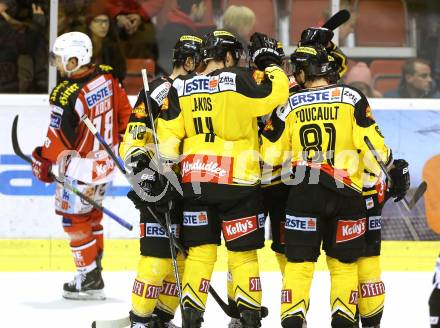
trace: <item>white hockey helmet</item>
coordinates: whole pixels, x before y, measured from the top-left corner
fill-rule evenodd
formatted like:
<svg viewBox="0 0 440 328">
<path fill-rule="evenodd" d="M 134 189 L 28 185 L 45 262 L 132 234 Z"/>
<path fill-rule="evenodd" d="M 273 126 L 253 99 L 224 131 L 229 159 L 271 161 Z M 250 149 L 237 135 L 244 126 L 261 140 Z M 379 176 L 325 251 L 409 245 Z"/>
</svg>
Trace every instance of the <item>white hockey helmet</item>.
<svg viewBox="0 0 440 328">
<path fill-rule="evenodd" d="M 85 34 L 80 32 L 68 32 L 57 37 L 52 48 L 52 52 L 51 55 L 60 56 L 62 64 L 64 69 L 67 73 L 71 73 L 77 70 L 82 66 L 91 63 L 92 51 L 93 51 L 91 39 Z M 77 58 L 78 62 L 78 66 L 74 69 L 69 71 L 66 66 L 70 58 Z"/>
</svg>

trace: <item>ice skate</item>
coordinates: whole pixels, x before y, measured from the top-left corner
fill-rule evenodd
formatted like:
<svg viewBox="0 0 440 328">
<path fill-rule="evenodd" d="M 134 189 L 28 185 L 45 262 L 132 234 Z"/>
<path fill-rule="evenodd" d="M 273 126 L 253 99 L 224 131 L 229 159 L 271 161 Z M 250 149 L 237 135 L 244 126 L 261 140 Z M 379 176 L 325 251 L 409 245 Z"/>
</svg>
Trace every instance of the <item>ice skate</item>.
<svg viewBox="0 0 440 328">
<path fill-rule="evenodd" d="M 95 268 L 95 269 L 89 272 L 85 273 L 81 273 L 77 274 L 73 280 L 69 282 L 64 284 L 63 289 L 63 297 L 67 299 L 84 300 L 105 300 L 105 295 L 103 291 L 104 286 L 104 282 L 101 275 L 99 268 Z"/>
</svg>

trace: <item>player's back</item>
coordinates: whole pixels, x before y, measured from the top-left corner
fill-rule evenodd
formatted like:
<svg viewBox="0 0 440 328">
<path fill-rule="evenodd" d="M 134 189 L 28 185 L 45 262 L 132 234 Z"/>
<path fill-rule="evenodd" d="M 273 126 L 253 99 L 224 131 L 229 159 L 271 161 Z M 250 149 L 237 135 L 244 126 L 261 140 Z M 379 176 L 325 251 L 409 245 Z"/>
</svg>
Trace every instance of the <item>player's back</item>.
<svg viewBox="0 0 440 328">
<path fill-rule="evenodd" d="M 258 182 L 260 178 L 258 147 L 257 117 L 268 113 L 286 99 L 288 90 L 288 81 L 281 69 L 274 67 L 272 73 L 278 81 L 272 86 L 272 81 L 267 79 L 258 85 L 254 79 L 250 70 L 239 68 L 228 68 L 216 70 L 208 75 L 190 75 L 176 79 L 170 94 L 170 109 L 166 103 L 162 108 L 161 118 L 167 121 L 168 130 L 173 128 L 172 120 L 182 120 L 181 124 L 175 124 L 174 134 L 179 134 L 178 129 L 182 130 L 180 136 L 183 141 L 183 156 L 192 156 L 188 161 L 195 164 L 194 156 L 200 157 L 199 161 L 204 165 L 209 164 L 203 156 L 208 155 L 212 156 L 211 161 L 225 164 L 225 171 L 229 172 L 223 180 L 214 179 L 210 182 L 223 183 L 237 183 L 252 184 Z M 159 135 L 164 140 L 161 127 L 159 122 Z M 185 174 L 185 158 L 181 163 Z M 277 82 L 283 88 L 274 88 Z M 186 181 L 183 174 L 183 181 Z"/>
<path fill-rule="evenodd" d="M 368 120 L 371 112 L 366 98 L 356 90 L 344 85 L 332 85 L 323 87 L 303 90 L 290 96 L 287 106 L 278 109 L 278 117 L 285 122 L 292 153 L 292 166 L 304 165 L 321 169 L 320 182 L 326 183 L 328 179 L 332 186 L 336 186 L 333 180 L 341 182 L 355 192 L 360 192 L 362 188 L 361 169 L 359 162 L 359 154 L 363 148 L 363 130 L 375 125 L 374 119 Z"/>
</svg>

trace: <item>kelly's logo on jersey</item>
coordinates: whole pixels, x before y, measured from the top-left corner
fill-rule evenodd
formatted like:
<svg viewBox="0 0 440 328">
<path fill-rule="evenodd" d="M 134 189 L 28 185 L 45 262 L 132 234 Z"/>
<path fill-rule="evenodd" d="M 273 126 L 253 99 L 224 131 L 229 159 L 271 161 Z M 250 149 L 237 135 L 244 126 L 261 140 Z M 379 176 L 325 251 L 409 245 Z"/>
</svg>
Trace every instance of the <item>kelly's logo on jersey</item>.
<svg viewBox="0 0 440 328">
<path fill-rule="evenodd" d="M 190 212 L 184 211 L 183 214 L 183 225 L 186 226 L 203 226 L 208 225 L 208 218 L 207 213 L 206 211 L 194 212 Z"/>
<path fill-rule="evenodd" d="M 222 225 L 223 234 L 226 241 L 234 240 L 248 234 L 252 233 L 258 229 L 257 217 L 254 216 L 247 217 L 223 222 Z"/>
<path fill-rule="evenodd" d="M 112 96 L 112 94 L 111 81 L 107 81 L 107 82 L 103 84 L 95 89 L 87 93 L 86 92 L 85 99 L 87 104 L 89 108 L 90 108 L 96 105 L 97 103 L 102 101 Z"/>
<path fill-rule="evenodd" d="M 288 215 L 286 215 L 285 228 L 285 229 L 303 231 L 317 231 L 317 220 L 316 218 L 304 217 L 299 217 Z"/>
<path fill-rule="evenodd" d="M 338 221 L 336 236 L 336 243 L 344 242 L 355 239 L 365 234 L 366 228 L 366 217 L 355 221 L 341 220 Z"/>
</svg>

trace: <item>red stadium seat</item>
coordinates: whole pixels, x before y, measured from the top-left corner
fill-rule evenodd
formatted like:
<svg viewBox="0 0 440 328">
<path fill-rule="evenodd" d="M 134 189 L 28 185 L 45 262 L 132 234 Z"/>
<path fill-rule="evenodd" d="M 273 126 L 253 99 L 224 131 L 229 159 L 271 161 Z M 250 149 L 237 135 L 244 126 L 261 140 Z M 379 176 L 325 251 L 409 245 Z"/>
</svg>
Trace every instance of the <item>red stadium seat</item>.
<svg viewBox="0 0 440 328">
<path fill-rule="evenodd" d="M 356 46 L 362 46 L 401 47 L 407 45 L 407 10 L 404 0 L 359 0 L 358 17 L 355 28 L 356 40 Z"/>
<path fill-rule="evenodd" d="M 406 60 L 400 59 L 389 59 L 391 60 L 383 59 L 379 59 L 377 60 L 373 60 L 370 65 L 370 69 L 373 77 L 379 74 L 391 74 L 400 75 L 402 70 L 402 67 L 405 61 Z"/>
<path fill-rule="evenodd" d="M 398 87 L 401 79 L 401 75 L 389 74 L 377 74 L 373 79 L 373 88 L 380 92 L 382 95 L 389 91 L 396 90 Z"/>
<path fill-rule="evenodd" d="M 277 22 L 278 16 L 276 10 L 276 0 L 257 0 L 259 1 L 251 0 L 225 0 L 224 6 L 224 10 L 230 5 L 237 5 L 244 6 L 248 7 L 253 10 L 256 16 L 257 20 L 253 32 L 258 31 L 266 34 L 272 37 L 277 38 Z"/>
<path fill-rule="evenodd" d="M 134 59 L 127 59 L 127 75 L 123 83 L 125 89 L 128 95 L 136 95 L 140 91 L 143 86 L 143 82 L 141 73 L 141 69 L 147 68 L 148 76 L 149 80 L 153 79 L 155 75 L 155 63 L 153 59 L 147 58 L 138 58 Z"/>
<path fill-rule="evenodd" d="M 290 31 L 289 36 L 291 45 L 296 45 L 300 38 L 301 33 L 305 28 L 313 26 L 322 26 L 329 11 L 330 5 L 329 0 L 291 0 L 290 11 Z"/>
</svg>

